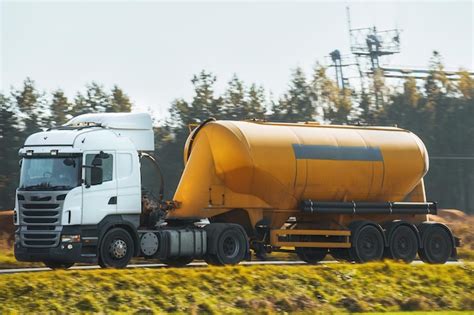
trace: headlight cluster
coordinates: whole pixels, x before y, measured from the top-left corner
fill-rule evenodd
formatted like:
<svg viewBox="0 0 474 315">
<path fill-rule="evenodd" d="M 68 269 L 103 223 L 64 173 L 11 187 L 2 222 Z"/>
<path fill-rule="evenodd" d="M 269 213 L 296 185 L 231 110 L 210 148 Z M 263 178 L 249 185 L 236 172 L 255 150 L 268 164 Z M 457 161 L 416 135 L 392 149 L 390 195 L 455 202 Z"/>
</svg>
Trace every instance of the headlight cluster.
<svg viewBox="0 0 474 315">
<path fill-rule="evenodd" d="M 61 238 L 61 242 L 64 243 L 77 243 L 81 241 L 81 239 L 80 235 L 62 235 Z"/>
</svg>

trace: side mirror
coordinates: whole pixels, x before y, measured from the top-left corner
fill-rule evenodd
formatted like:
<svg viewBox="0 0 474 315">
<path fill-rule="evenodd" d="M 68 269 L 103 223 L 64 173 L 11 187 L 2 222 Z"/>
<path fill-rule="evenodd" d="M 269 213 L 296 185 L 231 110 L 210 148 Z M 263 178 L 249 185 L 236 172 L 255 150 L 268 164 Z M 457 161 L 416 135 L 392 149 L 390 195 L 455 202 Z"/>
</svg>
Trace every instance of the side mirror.
<svg viewBox="0 0 474 315">
<path fill-rule="evenodd" d="M 110 155 L 111 154 L 106 153 L 102 151 L 100 151 L 98 155 L 98 157 L 100 157 L 102 159 L 108 159 Z"/>
<path fill-rule="evenodd" d="M 92 166 L 94 167 L 98 167 L 102 166 L 102 158 L 100 156 L 96 155 L 92 161 Z"/>
<path fill-rule="evenodd" d="M 103 172 L 102 168 L 96 166 L 91 168 L 91 179 L 90 185 L 98 185 L 102 184 L 103 180 Z"/>
</svg>

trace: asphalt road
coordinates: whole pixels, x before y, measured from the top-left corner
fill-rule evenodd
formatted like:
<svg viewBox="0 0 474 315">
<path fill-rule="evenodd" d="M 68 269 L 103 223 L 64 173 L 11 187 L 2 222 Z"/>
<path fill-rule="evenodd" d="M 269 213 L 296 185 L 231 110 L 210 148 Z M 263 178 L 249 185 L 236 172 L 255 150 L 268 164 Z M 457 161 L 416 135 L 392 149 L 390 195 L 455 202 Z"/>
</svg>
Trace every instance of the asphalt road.
<svg viewBox="0 0 474 315">
<path fill-rule="evenodd" d="M 301 265 L 306 263 L 302 261 L 247 261 L 239 264 L 242 265 L 247 266 L 258 265 Z M 29 268 L 7 269 L 0 269 L 0 274 L 28 273 L 32 272 L 53 271 L 49 268 L 45 267 L 38 267 L 34 268 Z M 155 264 L 131 264 L 127 266 L 128 269 L 137 268 L 163 268 L 168 267 L 164 264 L 159 263 Z M 85 265 L 83 266 L 73 266 L 68 270 L 81 270 L 100 269 L 100 266 L 96 265 Z M 204 262 L 194 262 L 189 264 L 186 268 L 193 267 L 204 267 L 208 265 Z M 461 261 L 450 261 L 445 264 L 454 265 L 464 265 L 465 263 Z M 329 264 L 334 264 L 339 262 L 336 261 L 324 261 L 319 263 L 320 265 Z M 411 263 L 416 265 L 424 263 L 421 261 L 415 261 Z"/>
</svg>

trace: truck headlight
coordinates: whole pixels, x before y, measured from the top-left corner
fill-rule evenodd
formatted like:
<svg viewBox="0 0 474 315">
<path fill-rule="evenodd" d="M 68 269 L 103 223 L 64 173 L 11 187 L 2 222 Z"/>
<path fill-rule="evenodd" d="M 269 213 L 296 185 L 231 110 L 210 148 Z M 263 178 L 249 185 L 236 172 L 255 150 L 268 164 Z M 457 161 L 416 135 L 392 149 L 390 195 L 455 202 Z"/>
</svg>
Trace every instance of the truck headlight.
<svg viewBox="0 0 474 315">
<path fill-rule="evenodd" d="M 61 238 L 61 242 L 64 243 L 77 243 L 81 241 L 81 239 L 80 235 L 62 235 Z"/>
</svg>

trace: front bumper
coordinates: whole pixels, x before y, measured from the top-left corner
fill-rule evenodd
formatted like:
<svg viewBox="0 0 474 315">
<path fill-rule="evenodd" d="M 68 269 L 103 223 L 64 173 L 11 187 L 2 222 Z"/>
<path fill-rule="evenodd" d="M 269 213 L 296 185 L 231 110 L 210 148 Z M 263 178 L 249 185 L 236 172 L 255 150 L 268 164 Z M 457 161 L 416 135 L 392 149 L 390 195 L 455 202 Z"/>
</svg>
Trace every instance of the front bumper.
<svg viewBox="0 0 474 315">
<path fill-rule="evenodd" d="M 75 263 L 79 262 L 84 263 L 98 263 L 97 246 L 97 237 L 83 232 L 79 226 L 64 226 L 60 235 L 81 235 L 81 242 L 73 243 L 67 243 L 59 242 L 59 245 L 52 247 L 25 247 L 21 239 L 22 235 L 17 229 L 15 240 L 14 252 L 15 256 L 18 261 L 36 262 L 51 261 L 55 261 L 67 263 Z"/>
</svg>

